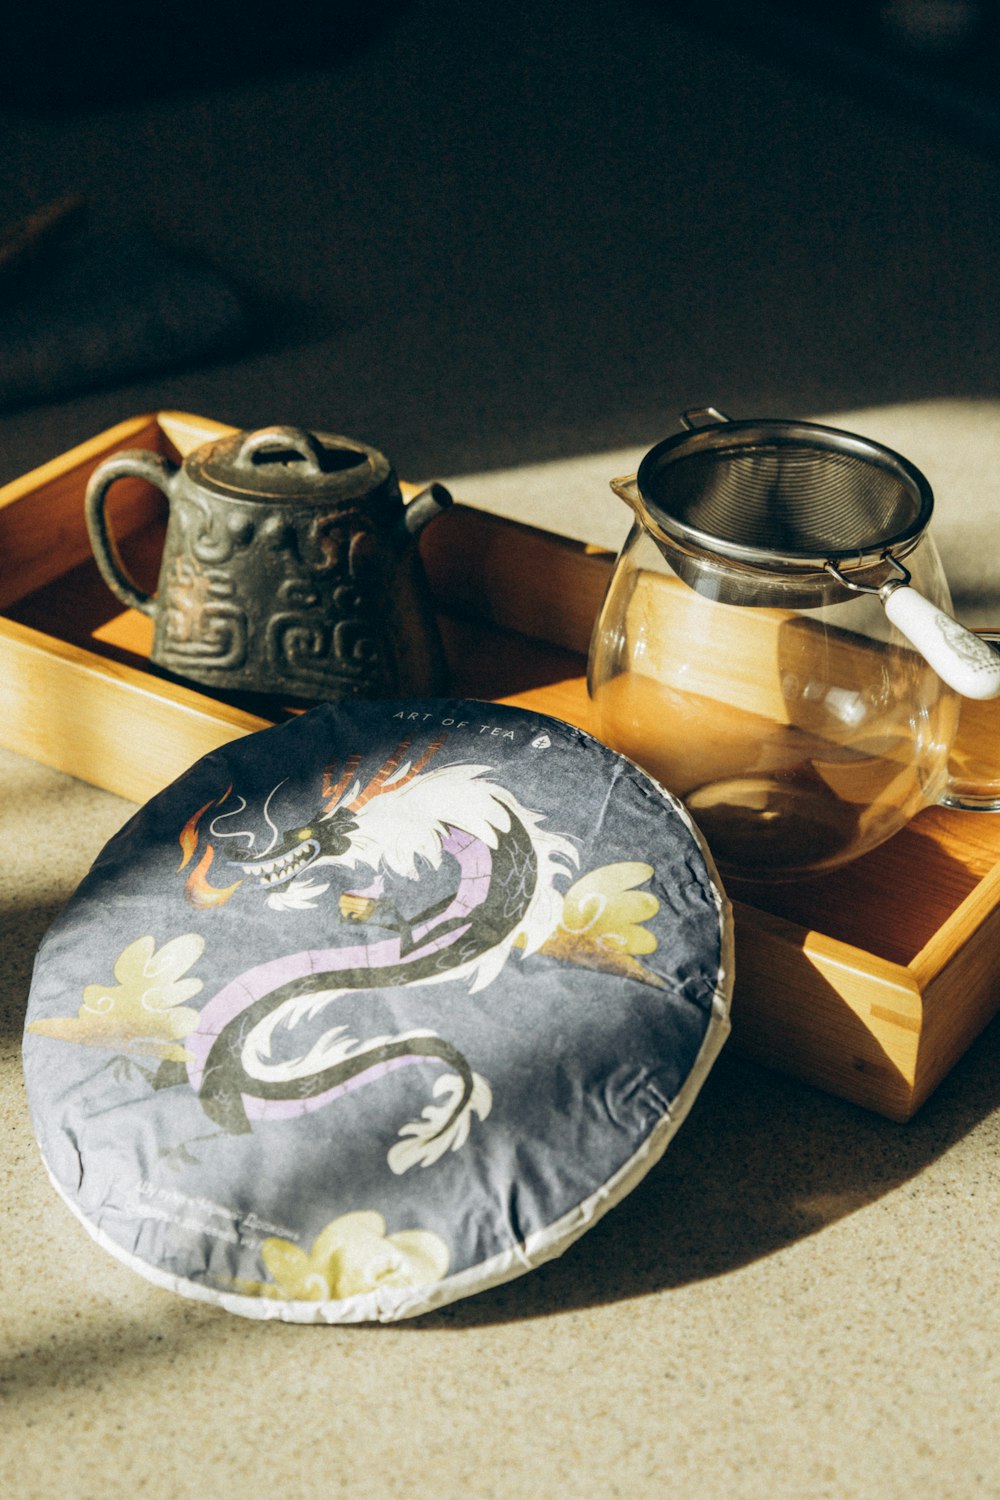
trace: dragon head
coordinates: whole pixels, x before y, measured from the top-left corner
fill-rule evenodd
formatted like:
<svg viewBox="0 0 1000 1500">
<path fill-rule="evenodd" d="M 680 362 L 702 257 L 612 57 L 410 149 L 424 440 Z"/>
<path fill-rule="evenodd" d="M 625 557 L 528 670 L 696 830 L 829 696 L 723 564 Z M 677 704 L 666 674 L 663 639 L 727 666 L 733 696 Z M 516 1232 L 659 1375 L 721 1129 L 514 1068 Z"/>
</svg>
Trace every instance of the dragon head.
<svg viewBox="0 0 1000 1500">
<path fill-rule="evenodd" d="M 361 755 L 351 755 L 337 779 L 331 766 L 324 773 L 315 818 L 282 831 L 272 818 L 271 805 L 284 783 L 273 787 L 264 802 L 262 816 L 271 836 L 266 846 L 257 854 L 258 833 L 242 821 L 248 805 L 242 796 L 231 810 L 226 805 L 232 792 L 231 785 L 220 798 L 201 807 L 187 821 L 179 837 L 182 853 L 179 872 L 189 867 L 200 845 L 202 820 L 214 808 L 215 812 L 208 822 L 208 843 L 186 877 L 185 892 L 191 903 L 202 908 L 224 905 L 242 885 L 272 892 L 289 885 L 313 866 L 340 861 L 350 850 L 362 808 L 382 793 L 399 788 L 416 778 L 444 742 L 444 737 L 433 741 L 414 762 L 405 758 L 411 741 L 403 740 L 364 787 L 357 776 Z M 221 886 L 209 882 L 208 875 L 215 856 L 214 840 L 245 840 L 247 851 L 226 861 L 227 874 L 240 876 Z"/>
<path fill-rule="evenodd" d="M 306 825 L 281 834 L 277 843 L 272 844 L 265 855 L 255 858 L 231 858 L 228 863 L 242 872 L 243 876 L 261 887 L 270 889 L 283 884 L 302 874 L 318 861 L 335 859 L 347 852 L 351 844 L 351 836 L 358 825 L 348 808 L 337 808 L 332 814 L 322 816 Z"/>
</svg>

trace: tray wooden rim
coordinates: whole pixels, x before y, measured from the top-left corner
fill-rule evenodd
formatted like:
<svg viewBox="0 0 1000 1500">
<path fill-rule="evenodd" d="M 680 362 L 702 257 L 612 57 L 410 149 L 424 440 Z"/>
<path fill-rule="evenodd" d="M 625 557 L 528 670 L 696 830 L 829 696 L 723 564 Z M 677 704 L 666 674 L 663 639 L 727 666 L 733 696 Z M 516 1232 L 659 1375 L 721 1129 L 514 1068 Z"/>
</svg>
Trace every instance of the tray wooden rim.
<svg viewBox="0 0 1000 1500">
<path fill-rule="evenodd" d="M 1000 1006 L 994 951 L 1000 950 L 1000 859 L 965 896 L 908 963 L 897 962 L 739 900 L 733 902 L 738 963 L 733 1035 L 744 1049 L 765 1061 L 896 1120 L 909 1119 Z M 244 733 L 265 727 L 270 720 L 0 615 L 0 654 L 6 666 L 0 684 L 0 744 L 138 802 L 179 774 L 196 758 Z M 584 658 L 590 629 L 615 557 L 608 551 L 460 504 L 454 508 L 477 567 L 451 555 L 441 530 L 426 559 L 436 590 L 459 610 L 467 609 L 501 631 L 516 631 Z M 165 410 L 128 418 L 0 489 L 0 512 L 46 491 L 74 504 L 87 470 L 115 449 L 164 442 L 182 455 L 198 442 L 234 430 L 226 424 L 181 411 Z M 585 727 L 580 677 L 497 699 L 549 711 Z M 0 575 L 0 611 L 47 577 L 63 576 L 66 561 L 53 570 L 52 546 L 29 547 L 29 563 L 16 584 Z M 59 750 L 46 733 L 30 685 L 44 679 L 72 713 L 74 734 Z M 147 726 L 144 763 L 108 759 L 109 739 L 136 714 Z M 572 602 L 555 623 L 523 579 L 539 573 Z M 74 533 L 75 562 L 90 554 Z M 955 989 L 969 997 L 955 1007 Z M 776 989 L 794 998 L 782 1005 Z"/>
</svg>

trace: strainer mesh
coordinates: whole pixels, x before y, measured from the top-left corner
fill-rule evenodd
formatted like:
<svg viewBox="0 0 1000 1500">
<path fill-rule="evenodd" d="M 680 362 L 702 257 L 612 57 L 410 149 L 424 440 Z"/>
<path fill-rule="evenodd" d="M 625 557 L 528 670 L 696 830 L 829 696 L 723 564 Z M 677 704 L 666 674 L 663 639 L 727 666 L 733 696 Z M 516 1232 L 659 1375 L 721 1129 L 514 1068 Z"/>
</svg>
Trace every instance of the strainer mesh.
<svg viewBox="0 0 1000 1500">
<path fill-rule="evenodd" d="M 757 444 L 690 454 L 671 461 L 654 488 L 659 506 L 681 524 L 724 542 L 785 553 L 860 552 L 906 529 L 918 515 L 918 498 L 899 477 L 869 460 L 812 445 L 789 443 Z"/>
</svg>

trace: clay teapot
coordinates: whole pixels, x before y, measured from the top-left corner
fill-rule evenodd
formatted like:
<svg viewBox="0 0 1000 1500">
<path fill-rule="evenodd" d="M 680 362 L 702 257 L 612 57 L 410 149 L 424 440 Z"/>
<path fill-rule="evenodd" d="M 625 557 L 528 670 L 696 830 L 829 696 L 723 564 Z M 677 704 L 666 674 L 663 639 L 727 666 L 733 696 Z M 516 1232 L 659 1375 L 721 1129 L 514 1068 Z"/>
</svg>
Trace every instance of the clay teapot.
<svg viewBox="0 0 1000 1500">
<path fill-rule="evenodd" d="M 444 657 L 416 540 L 423 527 L 451 504 L 451 495 L 435 483 L 405 504 L 389 459 L 376 449 L 348 438 L 278 426 L 224 437 L 195 449 L 180 467 L 147 450 L 126 450 L 99 464 L 90 481 L 85 500 L 88 529 L 99 570 L 117 598 L 155 621 L 151 659 L 164 670 L 215 690 L 274 694 L 291 702 L 440 694 L 446 686 Z M 170 507 L 157 593 L 147 594 L 126 574 L 109 530 L 105 507 L 109 486 L 124 476 L 145 479 L 163 492 Z"/>
</svg>

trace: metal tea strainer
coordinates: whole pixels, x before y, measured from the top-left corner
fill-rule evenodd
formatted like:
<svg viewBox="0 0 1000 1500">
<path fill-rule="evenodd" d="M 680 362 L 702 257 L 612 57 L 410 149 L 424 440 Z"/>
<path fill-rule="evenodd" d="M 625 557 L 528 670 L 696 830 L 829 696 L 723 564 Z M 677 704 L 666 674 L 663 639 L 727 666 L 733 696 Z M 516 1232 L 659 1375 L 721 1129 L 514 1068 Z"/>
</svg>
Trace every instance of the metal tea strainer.
<svg viewBox="0 0 1000 1500">
<path fill-rule="evenodd" d="M 684 431 L 657 444 L 644 457 L 635 476 L 612 481 L 612 489 L 630 504 L 679 577 L 698 593 L 727 605 L 805 609 L 841 602 L 860 592 L 879 596 L 890 620 L 950 686 L 965 696 L 983 699 L 1000 695 L 1000 655 L 915 590 L 903 561 L 922 539 L 934 506 L 929 482 L 910 462 L 876 442 L 841 430 L 795 420 L 731 420 L 710 406 L 683 414 Z"/>
</svg>

